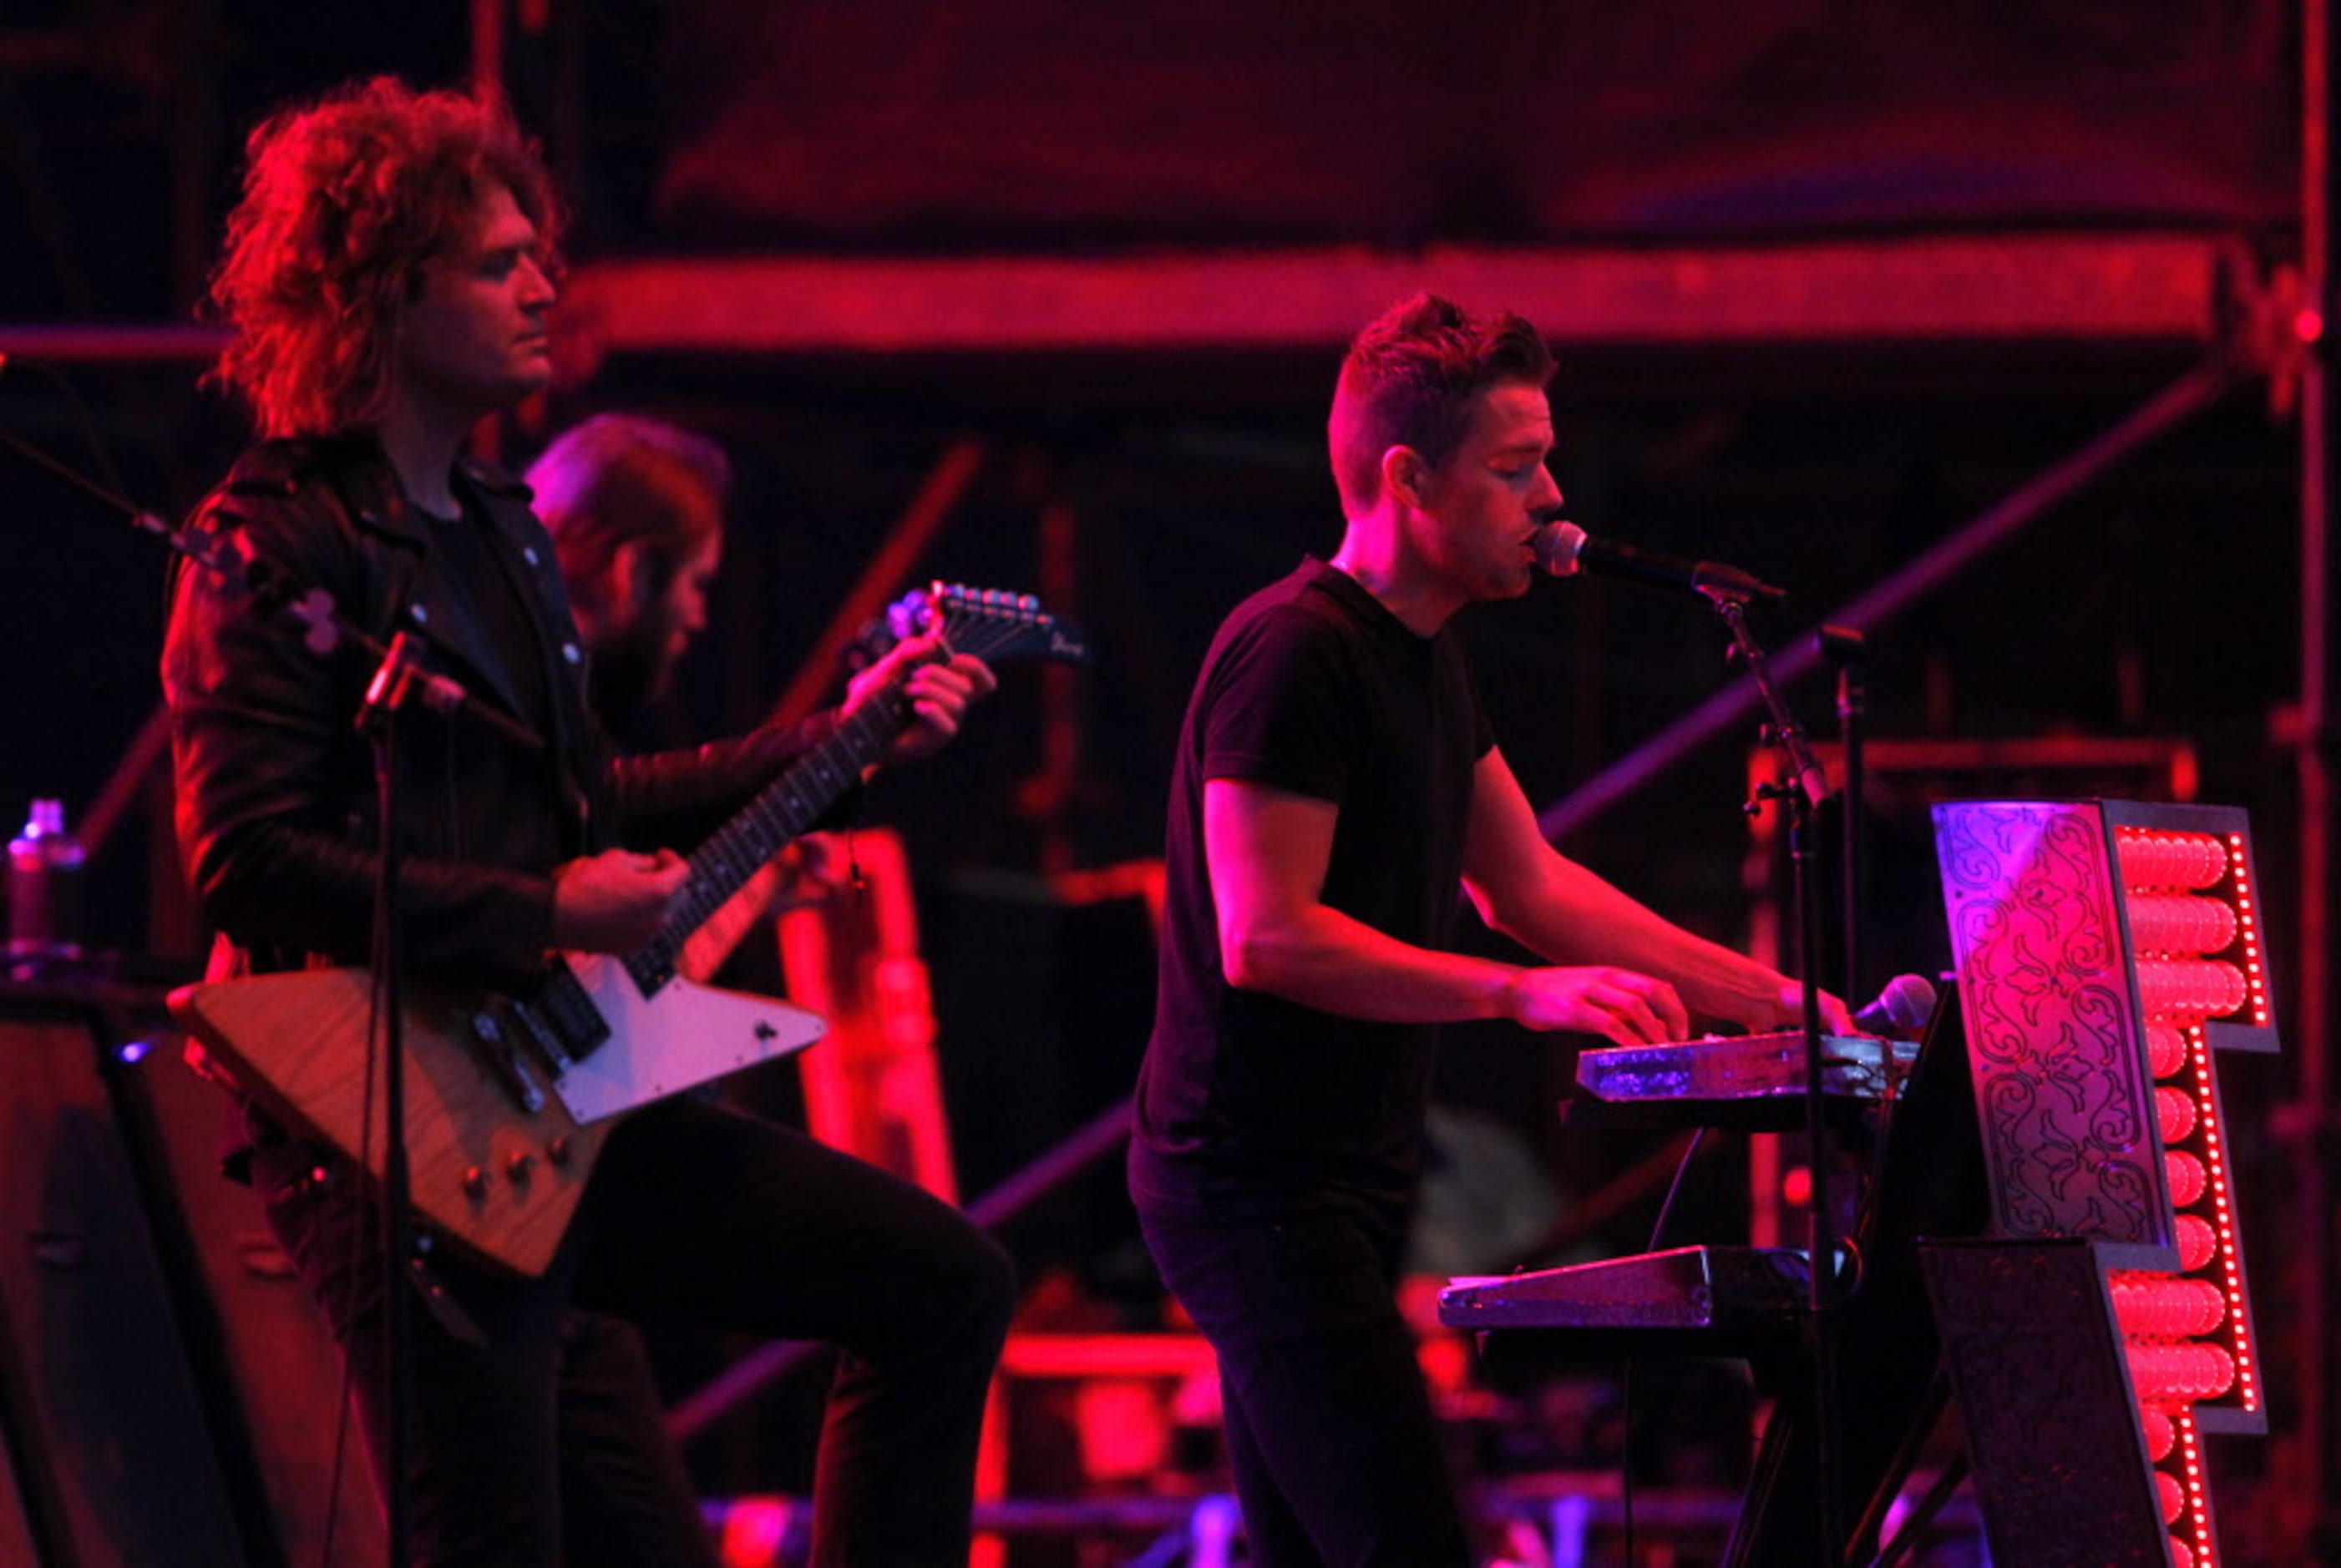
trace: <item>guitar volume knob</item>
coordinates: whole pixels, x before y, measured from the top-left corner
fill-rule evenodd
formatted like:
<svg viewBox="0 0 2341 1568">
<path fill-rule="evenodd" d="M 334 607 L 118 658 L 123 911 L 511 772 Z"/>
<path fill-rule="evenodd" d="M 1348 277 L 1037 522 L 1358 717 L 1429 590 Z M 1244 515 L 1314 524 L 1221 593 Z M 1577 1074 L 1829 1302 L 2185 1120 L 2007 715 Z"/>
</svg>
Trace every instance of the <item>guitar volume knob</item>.
<svg viewBox="0 0 2341 1568">
<path fill-rule="evenodd" d="M 465 1168 L 461 1178 L 461 1186 L 465 1195 L 475 1202 L 484 1198 L 489 1186 L 489 1180 L 486 1173 L 481 1166 L 472 1166 Z"/>
<path fill-rule="evenodd" d="M 516 1184 L 524 1183 L 533 1170 L 536 1157 L 533 1153 L 524 1150 L 515 1152 L 506 1158 L 505 1173 L 509 1180 Z"/>
</svg>

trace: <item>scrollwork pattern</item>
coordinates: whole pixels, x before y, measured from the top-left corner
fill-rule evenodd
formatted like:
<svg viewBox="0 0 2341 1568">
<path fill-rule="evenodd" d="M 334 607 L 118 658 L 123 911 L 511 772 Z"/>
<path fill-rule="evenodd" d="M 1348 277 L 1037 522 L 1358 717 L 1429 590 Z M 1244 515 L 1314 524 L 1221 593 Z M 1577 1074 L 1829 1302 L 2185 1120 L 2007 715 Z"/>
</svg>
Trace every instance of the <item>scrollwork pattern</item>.
<svg viewBox="0 0 2341 1568">
<path fill-rule="evenodd" d="M 1937 844 L 2000 1232 L 2017 1236 L 2080 1236 L 2108 1241 L 2163 1243 L 2168 1225 L 2150 1166 L 2161 1150 L 2120 939 L 2104 831 L 2094 807 L 2050 803 L 1996 802 L 1938 808 Z"/>
</svg>

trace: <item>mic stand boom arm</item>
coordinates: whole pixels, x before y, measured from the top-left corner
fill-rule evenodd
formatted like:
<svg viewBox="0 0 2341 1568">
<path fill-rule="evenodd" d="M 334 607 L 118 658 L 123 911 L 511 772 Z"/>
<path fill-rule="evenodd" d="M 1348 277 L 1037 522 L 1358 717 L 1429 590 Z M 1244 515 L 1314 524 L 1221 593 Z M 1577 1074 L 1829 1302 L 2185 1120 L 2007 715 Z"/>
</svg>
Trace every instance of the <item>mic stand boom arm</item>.
<svg viewBox="0 0 2341 1568">
<path fill-rule="evenodd" d="M 321 657 L 346 640 L 380 666 L 393 665 L 403 670 L 401 695 L 418 694 L 426 706 L 443 713 L 462 712 L 488 725 L 508 740 L 532 750 L 543 748 L 541 738 L 502 710 L 475 700 L 459 682 L 423 669 L 406 653 L 394 659 L 391 649 L 339 613 L 327 593 L 284 581 L 267 563 L 254 560 L 214 531 L 175 526 L 159 515 L 140 507 L 8 432 L 0 432 L 0 444 L 126 518 L 134 528 L 163 541 L 181 561 L 214 572 L 241 591 L 250 592 L 262 610 L 291 614 L 308 628 L 304 645 Z"/>
<path fill-rule="evenodd" d="M 1838 1248 L 1829 1177 L 1818 957 L 1824 950 L 1821 885 L 1811 862 L 1813 820 L 1828 794 L 1826 775 L 1772 677 L 1765 650 L 1747 627 L 1748 596 L 1719 585 L 1700 589 L 1721 617 L 1770 717 L 1764 733 L 1782 757 L 1785 781 L 1759 792 L 1787 804 L 1802 997 L 1806 1117 L 1809 1184 L 1808 1347 L 1811 1361 L 1820 1563 L 1833 1568 L 1841 1551 L 1843 1507 L 1834 1345 L 1839 1290 L 1836 1261 Z"/>
<path fill-rule="evenodd" d="M 374 1057 L 380 1061 L 384 1154 L 380 1251 L 384 1317 L 385 1407 L 386 1541 L 390 1563 L 404 1563 L 412 1528 L 406 1471 L 412 1442 L 412 1316 L 404 1285 L 415 1258 L 410 1212 L 412 1196 L 405 1130 L 403 940 L 399 904 L 397 719 L 419 676 L 407 634 L 395 634 L 367 688 L 357 726 L 370 739 L 374 763 L 380 829 L 374 944 L 374 1051 L 369 1053 L 367 1095 L 375 1092 Z M 373 1116 L 368 1111 L 365 1136 L 372 1136 Z"/>
<path fill-rule="evenodd" d="M 216 574 L 238 591 L 249 593 L 261 610 L 287 614 L 305 626 L 304 647 L 322 658 L 345 641 L 376 664 L 377 672 L 367 692 L 367 708 L 395 707 L 414 696 L 433 710 L 478 719 L 525 751 L 543 749 L 543 738 L 503 711 L 473 697 L 460 682 L 423 667 L 423 638 L 411 630 L 400 630 L 387 646 L 339 611 L 329 593 L 284 581 L 271 563 L 256 559 L 215 531 L 195 525 L 175 527 L 149 512 L 130 511 L 134 526 L 161 538 L 183 560 Z M 396 677 L 394 689 L 384 685 L 389 675 Z"/>
</svg>

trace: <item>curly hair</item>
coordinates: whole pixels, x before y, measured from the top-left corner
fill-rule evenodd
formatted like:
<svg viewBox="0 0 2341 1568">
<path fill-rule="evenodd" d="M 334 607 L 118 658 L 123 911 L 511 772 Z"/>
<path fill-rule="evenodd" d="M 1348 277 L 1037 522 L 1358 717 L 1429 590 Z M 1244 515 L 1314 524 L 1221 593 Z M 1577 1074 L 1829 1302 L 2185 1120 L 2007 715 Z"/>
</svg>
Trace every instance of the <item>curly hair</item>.
<svg viewBox="0 0 2341 1568">
<path fill-rule="evenodd" d="M 389 345 L 400 310 L 421 296 L 426 265 L 471 242 L 470 223 L 489 190 L 501 182 L 537 229 L 540 261 L 553 266 L 562 216 L 540 154 L 501 104 L 449 90 L 417 92 L 386 75 L 336 89 L 313 104 L 280 110 L 255 128 L 247 143 L 243 196 L 228 218 L 224 244 L 208 287 L 214 313 L 231 327 L 231 340 L 206 377 L 248 404 L 263 437 L 331 435 L 379 419 L 388 392 Z"/>
<path fill-rule="evenodd" d="M 1547 384 L 1556 367 L 1549 348 L 1533 325 L 1510 312 L 1479 319 L 1440 296 L 1422 292 L 1394 305 L 1358 334 L 1342 362 L 1328 426 L 1333 471 L 1346 511 L 1366 511 L 1380 498 L 1381 459 L 1390 447 L 1405 445 L 1419 453 L 1434 470 L 1444 466 L 1468 432 L 1474 400 L 1489 387 L 1502 383 Z"/>
</svg>

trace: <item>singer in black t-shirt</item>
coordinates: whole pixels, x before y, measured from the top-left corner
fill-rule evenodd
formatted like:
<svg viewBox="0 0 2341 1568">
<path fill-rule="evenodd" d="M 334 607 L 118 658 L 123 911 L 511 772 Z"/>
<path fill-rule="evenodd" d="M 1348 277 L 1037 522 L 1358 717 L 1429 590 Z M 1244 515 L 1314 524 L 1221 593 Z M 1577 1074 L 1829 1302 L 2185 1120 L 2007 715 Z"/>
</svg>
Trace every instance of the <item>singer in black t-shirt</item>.
<svg viewBox="0 0 2341 1568">
<path fill-rule="evenodd" d="M 1158 1010 L 1140 1082 L 1130 1166 L 1131 1193 L 1164 1279 L 1219 1353 L 1229 1451 L 1255 1563 L 1467 1568 L 1474 1560 L 1446 1474 L 1410 1335 L 1393 1298 L 1398 1260 L 1418 1177 L 1436 1025 L 1452 1019 L 1507 1017 L 1535 1030 L 1578 1030 L 1627 1045 L 1685 1037 L 1694 1016 L 1763 1029 L 1798 1026 L 1802 988 L 1773 969 L 1675 926 L 1548 846 L 1488 726 L 1450 618 L 1466 605 L 1524 593 L 1535 564 L 1534 530 L 1561 497 L 1550 474 L 1549 352 L 1533 327 L 1511 314 L 1480 320 L 1428 294 L 1400 303 L 1360 335 L 1343 362 L 1329 426 L 1346 524 L 1340 549 L 1246 600 L 1220 630 L 1195 685 L 1174 766 Z M 1450 950 L 1463 894 L 1489 924 L 1549 961 L 1527 968 Z M 1825 1027 L 1850 1030 L 1842 1003 L 1827 997 Z"/>
</svg>

